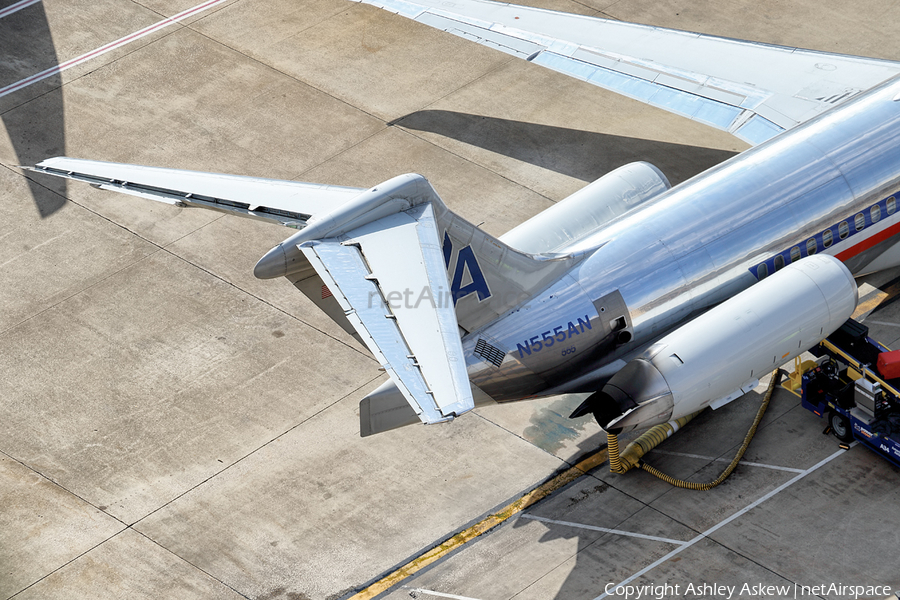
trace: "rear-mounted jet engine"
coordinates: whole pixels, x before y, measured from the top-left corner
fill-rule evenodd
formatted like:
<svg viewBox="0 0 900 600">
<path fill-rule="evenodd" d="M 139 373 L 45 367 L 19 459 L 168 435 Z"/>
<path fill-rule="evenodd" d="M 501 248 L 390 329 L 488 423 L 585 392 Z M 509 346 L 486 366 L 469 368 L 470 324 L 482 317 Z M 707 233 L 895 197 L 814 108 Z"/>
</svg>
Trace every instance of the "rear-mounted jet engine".
<svg viewBox="0 0 900 600">
<path fill-rule="evenodd" d="M 617 433 L 650 427 L 696 412 L 708 406 L 718 408 L 754 388 L 761 377 L 807 350 L 839 328 L 854 312 L 858 300 L 857 287 L 849 270 L 836 258 L 826 255 L 814 255 L 790 265 L 667 335 L 625 366 L 598 392 L 589 399 L 598 423 L 608 432 Z"/>
</svg>

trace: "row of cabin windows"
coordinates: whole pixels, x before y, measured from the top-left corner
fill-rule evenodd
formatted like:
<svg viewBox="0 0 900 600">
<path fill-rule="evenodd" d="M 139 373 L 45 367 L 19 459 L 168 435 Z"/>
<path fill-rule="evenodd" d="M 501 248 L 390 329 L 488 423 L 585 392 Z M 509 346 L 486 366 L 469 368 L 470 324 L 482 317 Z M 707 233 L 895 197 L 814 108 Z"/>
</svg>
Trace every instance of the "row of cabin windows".
<svg viewBox="0 0 900 600">
<path fill-rule="evenodd" d="M 829 248 L 833 242 L 832 228 L 828 228 L 822 232 L 822 244 L 825 249 Z M 857 233 L 865 227 L 865 214 L 861 212 L 854 216 L 854 228 Z M 871 223 L 877 223 L 881 217 L 881 208 L 877 204 L 869 208 Z M 842 221 L 838 226 L 838 234 L 841 241 L 849 236 L 849 225 L 847 221 Z M 807 240 L 806 245 L 807 255 L 814 255 L 818 250 L 817 239 L 814 237 Z M 896 211 L 896 198 L 892 196 L 886 200 L 886 211 L 889 216 Z M 790 248 L 790 262 L 795 262 L 801 259 L 801 251 L 798 245 Z M 766 263 L 761 263 L 757 269 L 758 280 L 764 279 L 768 274 L 768 267 Z M 785 258 L 780 254 L 775 256 L 774 261 L 775 272 L 779 270 L 785 266 Z"/>
</svg>

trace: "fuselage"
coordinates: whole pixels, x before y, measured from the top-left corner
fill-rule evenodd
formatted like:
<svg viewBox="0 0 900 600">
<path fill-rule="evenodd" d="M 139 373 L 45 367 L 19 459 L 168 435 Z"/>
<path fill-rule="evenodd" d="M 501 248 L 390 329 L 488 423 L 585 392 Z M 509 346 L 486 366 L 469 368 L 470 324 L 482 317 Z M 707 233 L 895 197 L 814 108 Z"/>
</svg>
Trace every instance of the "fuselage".
<svg viewBox="0 0 900 600">
<path fill-rule="evenodd" d="M 858 276 L 877 263 L 879 269 L 900 263 L 891 257 L 900 222 L 895 199 L 900 191 L 900 106 L 900 77 L 887 82 L 805 123 L 702 173 L 624 215 L 567 250 L 586 255 L 570 272 L 525 304 L 463 338 L 470 380 L 498 401 L 566 391 L 595 391 L 627 356 L 634 355 L 656 339 L 784 266 L 815 252 L 836 255 Z"/>
</svg>

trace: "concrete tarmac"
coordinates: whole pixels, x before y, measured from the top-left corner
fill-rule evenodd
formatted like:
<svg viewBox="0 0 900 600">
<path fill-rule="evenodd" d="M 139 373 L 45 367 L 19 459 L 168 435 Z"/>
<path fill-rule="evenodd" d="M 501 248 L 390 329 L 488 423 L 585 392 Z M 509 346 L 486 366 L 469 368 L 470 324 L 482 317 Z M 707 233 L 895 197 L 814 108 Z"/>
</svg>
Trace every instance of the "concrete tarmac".
<svg viewBox="0 0 900 600">
<path fill-rule="evenodd" d="M 736 138 L 379 10 L 342 0 L 177 0 L 0 2 L 0 282 L 0 598 L 169 598 L 344 599 L 599 447 L 606 438 L 591 419 L 567 420 L 580 398 L 572 396 L 479 409 L 447 426 L 413 427 L 359 439 L 358 401 L 385 378 L 373 358 L 285 280 L 259 281 L 251 273 L 257 259 L 292 232 L 274 225 L 165 205 L 24 173 L 16 167 L 56 155 L 367 187 L 404 172 L 423 173 L 450 206 L 491 233 L 502 233 L 621 164 L 647 159 L 678 183 L 747 148 Z M 793 396 L 779 391 L 746 460 L 727 483 L 708 493 L 675 490 L 639 471 L 617 477 L 600 468 L 385 594 L 391 598 L 589 598 L 653 565 L 636 583 L 678 584 L 687 598 L 686 584 L 861 585 L 900 587 L 897 569 L 900 471 L 858 446 L 845 453 Z M 899 60 L 893 27 L 900 9 L 888 2 L 735 2 L 531 0 L 532 5 L 746 39 Z M 651 457 L 678 476 L 713 477 L 740 442 L 759 401 L 758 394 L 699 418 Z M 871 279 L 873 334 L 889 345 L 900 342 L 897 271 Z M 166 19 L 196 9 L 174 24 Z"/>
</svg>

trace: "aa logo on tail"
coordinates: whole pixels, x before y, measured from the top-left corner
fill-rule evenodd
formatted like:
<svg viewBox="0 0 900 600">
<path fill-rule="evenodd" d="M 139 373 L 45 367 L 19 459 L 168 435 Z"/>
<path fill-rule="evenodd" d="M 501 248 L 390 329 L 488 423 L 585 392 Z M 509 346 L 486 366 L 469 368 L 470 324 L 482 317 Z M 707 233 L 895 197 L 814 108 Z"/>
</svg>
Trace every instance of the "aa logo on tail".
<svg viewBox="0 0 900 600">
<path fill-rule="evenodd" d="M 470 245 L 458 250 L 456 261 L 451 282 L 451 294 L 455 305 L 461 299 L 473 293 L 477 294 L 479 302 L 485 300 L 491 296 L 489 288 L 480 266 Z M 445 231 L 442 248 L 448 275 L 451 271 L 451 260 L 453 253 L 453 245 L 449 236 Z M 469 281 L 463 286 L 464 279 Z"/>
</svg>

